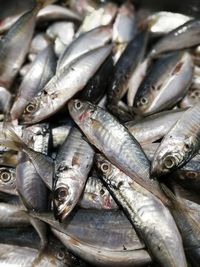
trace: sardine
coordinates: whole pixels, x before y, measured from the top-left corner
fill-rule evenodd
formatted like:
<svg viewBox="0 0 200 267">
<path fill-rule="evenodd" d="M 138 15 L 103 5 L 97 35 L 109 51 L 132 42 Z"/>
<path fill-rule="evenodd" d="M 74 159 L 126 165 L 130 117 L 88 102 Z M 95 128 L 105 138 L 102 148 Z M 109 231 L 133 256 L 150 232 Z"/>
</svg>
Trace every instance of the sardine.
<svg viewBox="0 0 200 267">
<path fill-rule="evenodd" d="M 156 57 L 160 54 L 166 52 L 181 49 L 191 47 L 200 44 L 199 31 L 200 27 L 200 21 L 199 19 L 195 19 L 187 22 L 183 24 L 175 29 L 171 31 L 162 38 L 154 45 L 149 54 L 150 57 Z"/>
<path fill-rule="evenodd" d="M 81 56 L 90 51 L 100 47 L 104 45 L 110 41 L 111 39 L 112 34 L 112 30 L 111 26 L 102 26 L 97 28 L 96 28 L 81 35 L 72 42 L 69 47 L 66 48 L 66 49 L 60 57 L 58 61 L 57 67 L 57 71 L 58 70 L 66 66 L 71 62 Z"/>
<path fill-rule="evenodd" d="M 113 116 L 103 109 L 88 102 L 84 102 L 76 99 L 77 100 L 70 100 L 68 106 L 70 114 L 76 123 L 81 129 L 84 133 L 90 142 L 102 152 L 111 162 L 117 166 L 133 179 L 136 182 L 161 198 L 167 201 L 160 190 L 158 185 L 156 181 L 150 180 L 150 164 L 147 158 L 139 144 L 133 136 L 129 133 L 127 129 L 116 120 Z"/>
<path fill-rule="evenodd" d="M 31 42 L 29 50 L 29 54 L 37 54 L 41 51 L 48 47 L 52 42 L 51 41 L 46 34 L 42 33 L 39 33 L 35 35 Z"/>
<path fill-rule="evenodd" d="M 136 139 L 140 144 L 144 144 L 154 142 L 162 138 L 168 133 L 171 128 L 177 121 L 182 115 L 185 111 L 187 109 L 174 109 L 176 110 L 165 111 L 148 116 L 145 118 L 139 120 L 133 121 L 135 120 L 125 123 L 125 125 L 129 131 Z"/>
<path fill-rule="evenodd" d="M 113 42 L 120 43 L 126 43 L 131 41 L 134 37 L 136 33 L 136 28 L 135 11 L 134 6 L 128 1 L 127 1 L 118 9 L 118 13 L 116 17 L 115 21 L 113 25 L 113 34 L 112 38 Z"/>
<path fill-rule="evenodd" d="M 198 152 L 200 143 L 200 123 L 199 125 L 200 119 L 200 104 L 198 103 L 184 112 L 180 118 L 176 123 L 165 136 L 162 141 L 156 152 L 152 163 L 151 172 L 153 176 L 160 176 L 166 174 L 179 167 L 180 167 L 190 160 Z"/>
<path fill-rule="evenodd" d="M 84 88 L 84 87 L 110 53 L 111 51 L 111 46 L 109 45 L 104 47 L 98 48 L 87 53 L 80 57 L 71 64 L 63 68 L 56 73 L 43 89 L 27 106 L 25 110 L 20 119 L 21 122 L 25 124 L 32 124 L 40 121 L 50 116 L 55 113 L 64 106 L 67 101 L 75 94 L 79 91 Z"/>
<path fill-rule="evenodd" d="M 148 36 L 146 31 L 139 33 L 127 46 L 119 59 L 116 64 L 113 71 L 108 88 L 108 99 L 110 104 L 112 105 L 117 103 L 125 94 L 128 88 L 128 83 L 131 76 L 134 71 L 143 58 L 146 48 L 147 42 L 147 38 Z"/>
<path fill-rule="evenodd" d="M 129 177 L 126 175 L 102 156 L 98 154 L 97 157 L 97 165 L 108 188 L 117 202 L 120 204 L 137 231 L 143 239 L 154 259 L 164 267 L 187 266 L 180 234 L 172 217 L 168 209 L 163 204 L 163 203 L 148 191 L 136 183 Z"/>
<path fill-rule="evenodd" d="M 68 136 L 63 144 L 60 148 L 55 160 L 55 171 L 53 191 L 53 196 L 54 210 L 55 218 L 60 220 L 62 222 L 68 215 L 72 210 L 77 203 L 84 189 L 87 177 L 92 166 L 93 160 L 94 152 L 90 145 L 84 140 L 82 135 L 80 131 L 73 126 Z"/>
<path fill-rule="evenodd" d="M 19 92 L 10 112 L 13 120 L 17 119 L 20 117 L 28 103 L 32 100 L 33 97 L 37 95 L 50 79 L 52 78 L 55 73 L 56 65 L 56 58 L 53 49 L 54 48 L 50 45 L 39 53 L 36 58 L 33 62 L 29 70 L 23 79 L 23 80 L 19 88 Z M 31 109 L 31 106 L 29 105 L 29 109 Z"/>
<path fill-rule="evenodd" d="M 166 34 L 173 30 L 182 25 L 188 21 L 192 19 L 192 17 L 179 13 L 178 13 L 162 11 L 161 12 L 157 12 L 147 18 L 148 27 L 150 32 L 153 36 L 158 36 Z"/>
<path fill-rule="evenodd" d="M 191 57 L 187 52 L 174 52 L 159 59 L 152 65 L 143 81 L 137 91 L 135 98 L 133 107 L 134 111 L 142 115 L 149 115 L 163 110 L 172 107 L 179 101 L 184 97 L 192 82 L 193 69 L 193 65 Z"/>
</svg>

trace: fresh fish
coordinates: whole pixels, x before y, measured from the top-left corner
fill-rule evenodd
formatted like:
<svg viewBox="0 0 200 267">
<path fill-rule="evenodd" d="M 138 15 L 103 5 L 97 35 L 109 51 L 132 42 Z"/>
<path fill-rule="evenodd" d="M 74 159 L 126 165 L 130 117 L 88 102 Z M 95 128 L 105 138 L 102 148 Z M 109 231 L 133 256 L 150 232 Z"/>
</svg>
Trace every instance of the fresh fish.
<svg viewBox="0 0 200 267">
<path fill-rule="evenodd" d="M 156 151 L 154 158 L 152 163 L 151 172 L 153 176 L 160 176 L 166 174 L 179 167 L 180 167 L 190 160 L 192 157 L 196 155 L 199 149 L 200 139 L 199 141 L 200 135 L 200 104 L 198 103 L 184 112 L 180 118 L 163 139 L 160 145 Z"/>
<path fill-rule="evenodd" d="M 97 165 L 108 188 L 117 202 L 120 204 L 137 231 L 142 238 L 154 259 L 164 267 L 187 266 L 182 243 L 182 240 L 172 216 L 167 208 L 163 204 L 163 203 L 148 191 L 136 183 L 129 177 L 126 175 L 102 156 L 98 154 L 97 157 Z"/>
<path fill-rule="evenodd" d="M 128 83 L 131 76 L 134 71 L 143 58 L 146 49 L 147 39 L 148 36 L 146 31 L 139 33 L 127 46 L 119 59 L 116 64 L 113 70 L 113 73 L 110 79 L 110 82 L 108 88 L 108 100 L 111 105 L 116 104 L 125 94 L 128 88 Z"/>
<path fill-rule="evenodd" d="M 94 152 L 90 145 L 84 140 L 81 132 L 77 128 L 73 127 L 70 132 L 69 135 L 59 150 L 55 160 L 55 172 L 53 191 L 53 196 L 54 210 L 55 218 L 60 220 L 62 222 L 68 215 L 72 210 L 77 203 L 84 189 L 87 177 L 92 166 L 93 160 Z"/>
<path fill-rule="evenodd" d="M 58 57 L 62 54 L 68 45 L 72 42 L 74 35 L 75 31 L 75 27 L 74 23 L 68 22 L 55 22 L 48 27 L 46 31 L 47 35 L 53 40 L 54 40 L 54 48 L 55 52 Z"/>
<path fill-rule="evenodd" d="M 139 119 L 135 121 L 134 120 L 126 123 L 125 124 L 129 131 L 136 139 L 140 144 L 144 144 L 154 142 L 164 137 L 169 131 L 172 127 L 182 115 L 185 111 L 187 109 L 174 109 L 176 110 L 165 111 L 148 116 L 142 119 Z"/>
<path fill-rule="evenodd" d="M 30 45 L 29 52 L 31 54 L 37 54 L 46 48 L 51 44 L 51 40 L 49 40 L 48 36 L 46 34 L 42 33 L 37 33 L 39 34 L 36 34 L 32 40 Z"/>
<path fill-rule="evenodd" d="M 20 69 L 24 61 L 30 45 L 36 23 L 36 17 L 38 10 L 38 5 L 35 8 L 27 12 L 19 18 L 16 22 L 10 29 L 3 37 L 0 41 L 0 85 L 8 89 L 9 89 Z"/>
<path fill-rule="evenodd" d="M 127 99 L 128 106 L 132 107 L 134 102 L 135 96 L 137 92 L 139 87 L 143 80 L 146 75 L 148 66 L 149 64 L 149 58 L 147 58 L 143 60 L 144 61 L 140 63 L 135 70 L 129 80 L 128 86 Z"/>
<path fill-rule="evenodd" d="M 172 12 L 160 11 L 162 12 L 157 12 L 147 18 L 147 22 L 150 33 L 154 36 L 157 36 L 166 34 L 187 22 L 188 21 L 192 19 L 192 17 L 184 15 L 185 14 L 176 13 Z"/>
<path fill-rule="evenodd" d="M 191 57 L 187 52 L 175 52 L 162 57 L 155 62 L 148 71 L 146 76 L 137 91 L 135 98 L 133 107 L 134 111 L 142 115 L 149 115 L 160 111 L 174 106 L 177 102 L 183 98 L 192 82 L 193 69 L 193 65 Z"/>
<path fill-rule="evenodd" d="M 11 126 L 6 125 L 4 129 L 0 131 L 0 144 L 2 144 L 16 151 L 24 152 L 30 159 L 34 166 L 37 172 L 44 182 L 48 188 L 52 189 L 53 169 L 53 161 L 51 158 L 44 154 L 36 151 L 31 148 L 21 140 L 21 139 L 15 132 Z"/>
<path fill-rule="evenodd" d="M 77 36 L 83 33 L 83 32 L 87 32 L 98 27 L 105 25 L 109 25 L 113 21 L 115 17 L 117 12 L 117 8 L 116 4 L 112 3 L 109 3 L 102 5 L 100 8 L 96 9 L 92 12 L 85 16 L 85 17 L 77 33 L 76 34 Z"/>
<path fill-rule="evenodd" d="M 113 42 L 120 43 L 126 43 L 131 41 L 134 37 L 136 33 L 136 28 L 135 11 L 134 6 L 128 1 L 127 1 L 118 9 L 118 13 L 116 17 L 115 21 L 113 25 L 113 34 L 112 38 Z"/>
<path fill-rule="evenodd" d="M 28 103 L 33 99 L 33 97 L 37 95 L 46 84 L 53 76 L 55 74 L 56 64 L 56 58 L 53 49 L 54 48 L 50 45 L 39 53 L 36 57 L 36 58 L 31 65 L 30 69 L 29 70 L 23 79 L 23 80 L 19 88 L 19 92 L 10 112 L 12 119 L 14 120 L 19 118 L 23 112 Z M 31 105 L 28 106 L 28 111 L 31 110 Z"/>
<path fill-rule="evenodd" d="M 191 47 L 200 44 L 199 31 L 200 27 L 200 21 L 199 19 L 195 19 L 187 22 L 178 27 L 171 31 L 162 38 L 154 45 L 149 54 L 150 57 L 156 57 L 160 54 L 166 52 L 181 49 Z"/>
<path fill-rule="evenodd" d="M 1 228 L 6 227 L 11 227 L 26 226 L 30 224 L 30 220 L 28 215 L 25 211 L 23 206 L 19 205 L 20 204 L 16 205 L 7 203 L 0 202 L 0 226 Z"/>
<path fill-rule="evenodd" d="M 37 24 L 48 21 L 67 20 L 80 22 L 82 19 L 82 17 L 78 14 L 67 8 L 57 5 L 48 5 L 40 10 L 37 15 Z"/>
<path fill-rule="evenodd" d="M 0 167 L 0 190 L 1 192 L 5 192 L 13 195 L 17 195 L 16 188 L 16 177 L 15 168 L 9 167 Z"/>
<path fill-rule="evenodd" d="M 111 52 L 111 46 L 109 45 L 104 47 L 98 48 L 87 53 L 80 57 L 71 64 L 63 68 L 57 72 L 55 76 L 51 79 L 43 89 L 27 106 L 25 110 L 20 119 L 21 122 L 25 124 L 32 124 L 40 121 L 50 116 L 55 113 L 64 106 L 67 101 L 75 94 L 79 91 L 84 88 L 87 83 Z"/>
<path fill-rule="evenodd" d="M 166 200 L 159 188 L 157 182 L 149 179 L 150 177 L 150 164 L 147 158 L 139 144 L 136 140 L 128 131 L 125 127 L 116 120 L 113 116 L 103 109 L 88 102 L 84 102 L 76 99 L 77 100 L 70 100 L 68 106 L 70 114 L 76 123 L 84 133 L 90 142 L 102 152 L 114 164 L 122 170 L 128 175 L 136 182 L 161 198 L 165 201 Z"/>
<path fill-rule="evenodd" d="M 22 76 L 22 79 L 24 77 L 29 70 L 31 66 L 31 62 L 29 63 L 25 63 L 22 67 L 19 72 L 20 76 Z"/>
<path fill-rule="evenodd" d="M 116 64 L 123 53 L 128 44 L 129 43 L 121 43 L 119 44 L 114 44 L 112 54 L 113 52 L 113 60 L 115 66 Z"/>
<path fill-rule="evenodd" d="M 33 248 L 14 245 L 10 245 L 2 244 L 0 246 L 0 265 L 3 266 L 24 267 L 30 267 L 34 266 L 43 267 L 49 266 L 50 267 L 54 267 L 77 266 L 73 264 L 71 264 L 67 261 L 66 256 L 65 250 L 60 250 L 62 251 L 50 249 L 52 250 L 45 252 L 44 252 L 40 256 L 38 250 Z"/>
<path fill-rule="evenodd" d="M 180 231 L 182 236 L 186 254 L 194 267 L 198 267 L 199 266 L 200 256 L 200 227 L 199 223 L 200 217 L 200 205 L 192 201 L 185 198 L 184 193 L 188 194 L 179 186 L 175 185 L 174 184 L 173 189 L 175 192 L 175 203 L 175 207 L 171 209 L 171 211 L 175 219 L 177 225 Z M 177 202 L 178 200 L 178 204 L 176 204 Z"/>
<path fill-rule="evenodd" d="M 116 203 L 106 188 L 102 183 L 100 179 L 97 174 L 94 171 L 91 176 L 88 179 L 85 186 L 84 192 L 78 204 L 81 208 L 88 209 L 101 209 L 99 210 L 105 209 L 109 209 L 107 210 L 114 209 L 118 209 L 118 207 Z"/>
<path fill-rule="evenodd" d="M 92 102 L 92 103 L 96 104 L 102 99 L 105 94 L 108 85 L 108 81 L 110 76 L 113 69 L 113 61 L 111 56 L 109 56 L 105 61 L 100 68 L 96 73 L 89 81 L 83 90 L 79 93 L 78 97 L 83 100 Z"/>
<path fill-rule="evenodd" d="M 19 162 L 16 168 L 16 183 L 17 189 L 22 200 L 24 204 L 28 210 L 41 211 L 45 211 L 47 208 L 47 190 L 45 184 L 37 172 L 33 164 L 29 158 L 24 152 L 20 152 Z M 48 151 L 49 137 L 49 128 L 47 123 L 42 125 L 36 125 L 26 128 L 23 133 L 23 138 L 29 146 L 36 151 L 47 155 Z"/>
<path fill-rule="evenodd" d="M 103 26 L 96 28 L 81 35 L 72 42 L 69 47 L 67 47 L 63 54 L 59 58 L 57 66 L 57 70 L 61 69 L 66 66 L 71 62 L 81 56 L 82 56 L 90 51 L 98 48 L 104 45 L 110 41 L 111 39 L 112 33 L 112 29 L 110 25 L 108 26 Z"/>
<path fill-rule="evenodd" d="M 78 240 L 77 240 L 70 236 L 62 233 L 57 230 L 52 228 L 51 230 L 58 239 L 71 251 L 86 261 L 96 266 L 109 267 L 114 263 L 116 266 L 121 267 L 130 267 L 134 266 L 137 267 L 144 266 L 152 261 L 149 255 L 146 250 L 142 249 L 130 251 L 125 251 L 127 250 L 121 251 L 111 252 L 101 247 L 102 248 L 96 248 Z"/>
</svg>

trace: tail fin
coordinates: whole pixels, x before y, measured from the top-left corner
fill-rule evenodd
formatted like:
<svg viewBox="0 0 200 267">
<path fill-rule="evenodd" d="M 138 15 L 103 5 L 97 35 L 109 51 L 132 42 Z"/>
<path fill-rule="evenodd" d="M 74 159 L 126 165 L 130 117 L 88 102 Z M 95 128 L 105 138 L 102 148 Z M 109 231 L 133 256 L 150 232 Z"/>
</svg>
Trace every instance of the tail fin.
<svg viewBox="0 0 200 267">
<path fill-rule="evenodd" d="M 5 123 L 4 124 L 4 125 L 0 132 L 0 144 L 4 146 L 8 147 L 13 150 L 18 151 L 23 151 L 27 149 L 27 145 L 23 142 L 15 132 L 11 124 Z"/>
</svg>

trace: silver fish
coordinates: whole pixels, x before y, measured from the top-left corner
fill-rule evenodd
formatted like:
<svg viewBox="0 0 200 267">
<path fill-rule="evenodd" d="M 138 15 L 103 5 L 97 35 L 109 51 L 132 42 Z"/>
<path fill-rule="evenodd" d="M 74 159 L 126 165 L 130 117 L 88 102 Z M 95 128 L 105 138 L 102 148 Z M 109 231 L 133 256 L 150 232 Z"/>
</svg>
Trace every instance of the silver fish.
<svg viewBox="0 0 200 267">
<path fill-rule="evenodd" d="M 43 33 L 40 33 L 36 34 L 32 40 L 30 45 L 29 52 L 31 54 L 37 54 L 41 51 L 48 47 L 51 43 L 51 39 L 50 41 L 49 38 Z"/>
<path fill-rule="evenodd" d="M 52 78 L 55 73 L 56 65 L 56 58 L 53 49 L 52 45 L 50 45 L 39 53 L 36 57 L 36 58 L 32 63 L 29 70 L 23 79 L 21 84 L 19 88 L 19 92 L 10 112 L 12 119 L 14 120 L 19 118 L 23 112 L 28 103 L 32 100 L 32 98 L 38 94 L 48 81 Z M 29 104 L 29 109 L 31 109 L 31 107 Z"/>
<path fill-rule="evenodd" d="M 165 52 L 170 51 L 186 48 L 194 46 L 200 44 L 199 31 L 200 21 L 199 19 L 195 19 L 187 22 L 178 27 L 171 31 L 162 38 L 154 45 L 149 54 L 150 57 L 156 57 L 160 54 Z"/>
<path fill-rule="evenodd" d="M 71 64 L 63 68 L 56 73 L 43 89 L 26 107 L 24 112 L 20 118 L 20 121 L 25 124 L 31 124 L 42 120 L 50 116 L 55 113 L 65 105 L 65 104 L 70 98 L 84 87 L 110 53 L 111 51 L 111 46 L 107 44 L 107 46 L 95 49 L 87 53 L 80 57 Z"/>
<path fill-rule="evenodd" d="M 103 26 L 96 28 L 81 35 L 72 42 L 69 47 L 68 46 L 58 60 L 57 69 L 58 70 L 66 66 L 71 62 L 79 57 L 92 50 L 100 47 L 104 45 L 110 41 L 111 39 L 112 30 L 111 26 Z"/>
<path fill-rule="evenodd" d="M 136 139 L 141 145 L 148 143 L 154 142 L 164 137 L 168 132 L 171 128 L 182 115 L 185 111 L 187 109 L 174 109 L 176 110 L 165 111 L 151 115 L 139 120 L 127 122 L 124 124 L 128 129 L 129 131 Z"/>
<path fill-rule="evenodd" d="M 121 5 L 119 9 L 118 8 L 118 13 L 116 17 L 115 21 L 113 25 L 113 34 L 112 38 L 113 42 L 120 43 L 126 43 L 132 40 L 134 37 L 136 33 L 136 26 L 135 13 L 134 6 L 128 1 Z"/>
<path fill-rule="evenodd" d="M 184 112 L 180 118 L 163 139 L 155 154 L 152 164 L 151 172 L 153 176 L 158 176 L 166 174 L 179 167 L 180 167 L 190 160 L 199 150 L 200 139 L 200 104 L 198 103 Z"/>
<path fill-rule="evenodd" d="M 92 166 L 93 160 L 94 152 L 90 145 L 84 140 L 82 135 L 80 131 L 73 127 L 70 132 L 68 136 L 63 144 L 60 148 L 55 160 L 55 174 L 54 178 L 55 180 L 53 188 L 53 196 L 54 210 L 55 218 L 60 219 L 61 223 L 72 210 L 77 203 L 84 189 L 87 177 Z"/>
<path fill-rule="evenodd" d="M 164 267 L 187 266 L 181 238 L 180 234 L 172 217 L 168 209 L 163 204 L 163 203 L 148 191 L 136 183 L 129 177 L 126 175 L 102 156 L 98 154 L 97 157 L 97 165 L 102 175 L 102 179 L 106 182 L 109 190 L 115 199 L 122 207 L 130 220 L 143 239 L 154 259 Z"/>
<path fill-rule="evenodd" d="M 122 125 L 110 114 L 105 110 L 88 102 L 84 102 L 76 99 L 77 100 L 70 100 L 68 106 L 70 114 L 76 123 L 81 129 L 84 133 L 90 142 L 102 152 L 114 164 L 122 170 L 128 175 L 130 175 L 133 180 L 143 186 L 148 190 L 160 197 L 163 201 L 167 201 L 160 190 L 158 184 L 155 180 L 150 180 L 150 164 L 145 154 L 139 144 L 134 137 L 130 134 L 126 128 Z"/>
<path fill-rule="evenodd" d="M 160 111 L 174 106 L 177 102 L 183 98 L 192 82 L 193 69 L 193 65 L 191 57 L 187 52 L 175 52 L 158 59 L 155 63 L 150 69 L 147 74 L 137 91 L 135 98 L 133 107 L 134 111 L 142 115 L 149 115 Z"/>
<path fill-rule="evenodd" d="M 179 13 L 178 13 L 162 11 L 161 12 L 157 12 L 147 18 L 147 22 L 149 30 L 153 36 L 157 36 L 166 34 L 187 22 L 188 21 L 192 19 L 192 17 Z"/>
</svg>

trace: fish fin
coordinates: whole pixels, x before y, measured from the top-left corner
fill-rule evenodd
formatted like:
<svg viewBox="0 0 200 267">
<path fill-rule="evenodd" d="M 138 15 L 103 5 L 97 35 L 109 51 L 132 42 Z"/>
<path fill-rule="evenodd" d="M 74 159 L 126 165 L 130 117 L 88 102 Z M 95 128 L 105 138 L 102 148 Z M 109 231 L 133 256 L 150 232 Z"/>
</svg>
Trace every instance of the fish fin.
<svg viewBox="0 0 200 267">
<path fill-rule="evenodd" d="M 4 122 L 3 128 L 2 129 L 0 133 L 0 144 L 16 151 L 23 151 L 28 149 L 28 147 L 19 137 L 15 132 L 10 123 Z"/>
</svg>

